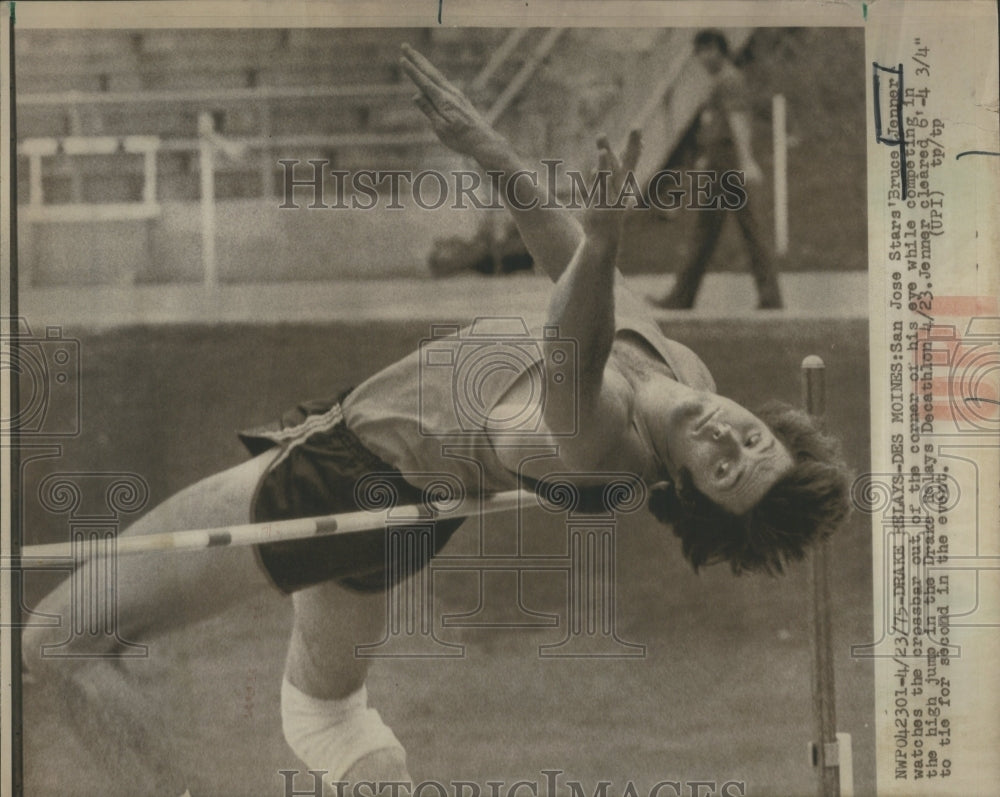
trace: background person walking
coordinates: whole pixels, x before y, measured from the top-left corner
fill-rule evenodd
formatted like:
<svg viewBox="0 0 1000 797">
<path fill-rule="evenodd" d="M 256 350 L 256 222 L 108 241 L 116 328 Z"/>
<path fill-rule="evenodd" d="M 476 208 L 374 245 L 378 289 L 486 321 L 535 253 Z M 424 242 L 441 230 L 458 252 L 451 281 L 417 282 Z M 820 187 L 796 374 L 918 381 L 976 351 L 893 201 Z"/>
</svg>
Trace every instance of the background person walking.
<svg viewBox="0 0 1000 797">
<path fill-rule="evenodd" d="M 743 75 L 730 59 L 727 41 L 721 30 L 707 29 L 696 34 L 694 44 L 696 57 L 712 77 L 713 83 L 710 95 L 701 109 L 697 123 L 695 169 L 712 173 L 710 183 L 706 184 L 711 203 L 719 208 L 698 210 L 691 255 L 677 273 L 673 288 L 663 297 L 650 297 L 651 304 L 668 309 L 688 309 L 693 306 L 704 274 L 716 249 L 727 214 L 735 215 L 749 251 L 750 263 L 758 294 L 758 309 L 777 309 L 783 306 L 776 270 L 765 243 L 752 203 L 753 189 L 762 181 L 762 172 L 753 155 L 747 86 Z M 724 210 L 722 176 L 733 169 L 744 173 L 747 201 L 737 210 Z"/>
</svg>

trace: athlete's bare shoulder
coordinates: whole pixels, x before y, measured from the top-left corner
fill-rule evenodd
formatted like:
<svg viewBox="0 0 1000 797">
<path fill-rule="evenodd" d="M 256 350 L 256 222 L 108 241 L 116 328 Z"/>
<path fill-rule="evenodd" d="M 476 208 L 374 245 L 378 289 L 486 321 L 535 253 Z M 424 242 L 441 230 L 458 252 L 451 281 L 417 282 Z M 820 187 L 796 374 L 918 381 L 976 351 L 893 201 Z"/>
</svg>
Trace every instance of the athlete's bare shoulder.
<svg viewBox="0 0 1000 797">
<path fill-rule="evenodd" d="M 521 468 L 523 474 L 536 479 L 555 471 L 583 473 L 618 468 L 628 459 L 631 445 L 626 442 L 631 434 L 635 400 L 634 385 L 617 364 L 610 361 L 605 371 L 597 406 L 588 418 L 567 418 L 563 428 L 559 430 L 548 429 L 543 422 L 516 435 L 504 434 L 501 446 L 496 446 L 497 455 L 508 469 Z M 528 377 L 517 381 L 494 409 L 497 419 L 510 418 L 516 413 L 528 418 L 528 402 L 535 401 L 540 406 L 545 399 L 544 392 L 532 391 L 536 385 Z M 537 451 L 541 448 L 551 448 L 553 455 L 532 460 L 530 465 L 524 466 L 524 453 L 529 449 Z"/>
<path fill-rule="evenodd" d="M 617 331 L 612 350 L 610 361 L 627 379 L 644 381 L 656 374 L 673 377 L 672 372 L 660 353 L 645 336 L 631 328 L 622 328 Z"/>
</svg>

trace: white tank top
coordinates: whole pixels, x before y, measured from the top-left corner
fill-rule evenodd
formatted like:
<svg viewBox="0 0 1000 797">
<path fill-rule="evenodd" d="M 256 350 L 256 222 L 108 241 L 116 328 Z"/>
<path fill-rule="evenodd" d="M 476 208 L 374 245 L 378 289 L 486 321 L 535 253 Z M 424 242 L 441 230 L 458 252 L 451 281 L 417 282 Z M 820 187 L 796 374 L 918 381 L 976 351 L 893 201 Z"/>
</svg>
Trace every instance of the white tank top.
<svg viewBox="0 0 1000 797">
<path fill-rule="evenodd" d="M 558 331 L 539 322 L 512 317 L 480 320 L 467 327 L 436 326 L 414 353 L 383 369 L 355 388 L 341 403 L 346 424 L 373 453 L 400 470 L 409 483 L 421 488 L 445 474 L 456 477 L 469 492 L 494 492 L 518 487 L 517 478 L 498 459 L 490 435 L 501 441 L 506 432 L 522 433 L 540 422 L 540 402 L 533 402 L 520 413 L 515 409 L 509 418 L 492 419 L 492 411 L 519 377 L 530 370 L 534 396 L 546 389 L 546 381 L 572 378 L 573 344 L 559 338 Z M 695 389 L 715 391 L 715 383 L 703 362 L 688 347 L 666 338 L 627 291 L 616 291 L 616 333 L 628 331 L 639 335 L 660 355 L 675 379 Z M 576 431 L 568 428 L 547 430 L 556 437 Z M 552 447 L 540 441 L 539 454 Z"/>
</svg>

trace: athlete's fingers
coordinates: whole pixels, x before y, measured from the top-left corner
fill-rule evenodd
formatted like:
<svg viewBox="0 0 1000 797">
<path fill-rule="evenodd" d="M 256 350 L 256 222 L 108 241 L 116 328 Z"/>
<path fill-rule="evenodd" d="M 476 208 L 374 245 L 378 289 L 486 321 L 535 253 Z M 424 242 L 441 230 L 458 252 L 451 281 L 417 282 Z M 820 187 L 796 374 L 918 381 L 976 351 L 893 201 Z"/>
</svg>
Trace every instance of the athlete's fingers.
<svg viewBox="0 0 1000 797">
<path fill-rule="evenodd" d="M 433 123 L 441 120 L 441 116 L 428 98 L 420 92 L 412 97 L 413 101 L 429 120 Z"/>
<path fill-rule="evenodd" d="M 609 158 L 609 164 L 615 167 L 619 164 L 607 136 L 603 134 L 597 138 L 597 146 L 599 151 L 608 153 Z"/>
<path fill-rule="evenodd" d="M 635 170 L 641 153 L 641 131 L 637 129 L 632 129 L 629 134 L 628 140 L 622 158 L 622 167 L 625 172 L 630 172 Z"/>
<path fill-rule="evenodd" d="M 598 152 L 598 172 L 606 172 L 611 170 L 611 166 L 609 158 L 609 150 L 602 148 L 600 148 Z"/>
<path fill-rule="evenodd" d="M 459 92 L 455 87 L 429 60 L 407 43 L 403 43 L 402 50 L 406 57 L 418 70 L 442 89 L 455 92 Z"/>
<path fill-rule="evenodd" d="M 616 193 L 620 190 L 624 180 L 621 169 L 621 163 L 614 152 L 606 135 L 600 135 L 597 140 L 600 156 L 604 165 L 602 168 L 610 172 L 610 178 L 608 184 L 609 190 Z"/>
<path fill-rule="evenodd" d="M 604 203 L 610 200 L 610 194 L 616 191 L 615 180 L 615 174 L 612 160 L 613 156 L 610 150 L 602 147 L 598 153 L 598 194 L 599 202 Z M 607 179 L 601 180 L 600 175 L 607 175 Z"/>
<path fill-rule="evenodd" d="M 400 58 L 400 64 L 406 74 L 421 91 L 424 96 L 437 107 L 445 101 L 444 91 L 437 85 L 414 65 L 414 64 L 405 58 Z"/>
</svg>

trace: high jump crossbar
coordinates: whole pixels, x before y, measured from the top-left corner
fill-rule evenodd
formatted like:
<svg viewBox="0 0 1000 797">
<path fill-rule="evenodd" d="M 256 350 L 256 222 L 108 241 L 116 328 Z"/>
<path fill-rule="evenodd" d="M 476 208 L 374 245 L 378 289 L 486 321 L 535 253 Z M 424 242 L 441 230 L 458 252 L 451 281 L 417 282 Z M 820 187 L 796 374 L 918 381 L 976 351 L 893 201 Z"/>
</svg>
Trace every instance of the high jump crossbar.
<svg viewBox="0 0 1000 797">
<path fill-rule="evenodd" d="M 116 537 L 116 545 L 108 547 L 107 552 L 112 555 L 172 551 L 189 551 L 220 547 L 243 546 L 304 538 L 335 533 L 343 534 L 384 528 L 387 523 L 410 519 L 414 522 L 441 517 L 464 517 L 502 512 L 533 505 L 534 494 L 526 490 L 510 490 L 463 502 L 457 510 L 441 509 L 441 502 L 428 501 L 426 505 L 417 504 L 372 511 L 362 510 L 339 514 L 289 520 L 167 532 L 145 535 Z M 80 542 L 66 542 L 26 546 L 22 549 L 18 566 L 24 569 L 50 568 L 60 560 L 75 558 L 81 548 Z"/>
<path fill-rule="evenodd" d="M 812 694 L 814 714 L 814 739 L 809 746 L 813 766 L 818 769 L 818 793 L 820 797 L 853 797 L 853 766 L 850 734 L 836 732 L 835 692 L 828 571 L 828 541 L 822 540 L 814 549 L 811 559 L 813 646 Z M 803 406 L 810 415 L 821 417 L 825 411 L 825 365 L 822 359 L 814 354 L 804 358 L 801 366 Z"/>
</svg>

